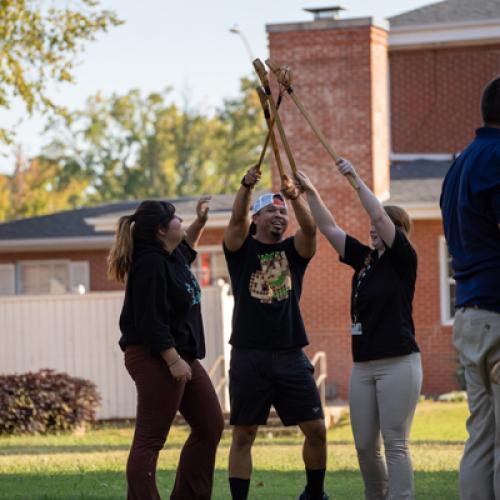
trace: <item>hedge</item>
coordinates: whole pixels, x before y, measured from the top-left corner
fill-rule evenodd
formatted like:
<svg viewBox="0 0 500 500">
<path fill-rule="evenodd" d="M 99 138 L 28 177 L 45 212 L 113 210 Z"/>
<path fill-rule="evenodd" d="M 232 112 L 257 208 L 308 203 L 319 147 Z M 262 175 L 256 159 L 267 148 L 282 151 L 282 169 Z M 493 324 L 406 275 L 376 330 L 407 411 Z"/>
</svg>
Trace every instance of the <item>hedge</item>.
<svg viewBox="0 0 500 500">
<path fill-rule="evenodd" d="M 86 423 L 91 423 L 95 421 L 95 414 L 100 402 L 100 398 L 94 383 L 88 380 L 72 377 L 65 373 L 59 373 L 52 370 L 45 369 L 38 372 L 10 375 L 0 375 L 0 434 L 39 433 L 51 433 L 74 430 Z"/>
</svg>

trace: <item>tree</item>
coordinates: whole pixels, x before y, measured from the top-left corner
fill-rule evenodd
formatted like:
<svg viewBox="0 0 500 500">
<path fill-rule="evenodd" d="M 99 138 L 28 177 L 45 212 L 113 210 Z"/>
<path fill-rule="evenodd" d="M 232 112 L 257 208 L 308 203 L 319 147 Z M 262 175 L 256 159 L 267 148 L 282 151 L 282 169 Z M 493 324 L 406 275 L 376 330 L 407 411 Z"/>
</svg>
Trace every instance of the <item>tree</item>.
<svg viewBox="0 0 500 500">
<path fill-rule="evenodd" d="M 256 163 L 260 154 L 267 130 L 264 124 L 260 102 L 255 90 L 256 82 L 247 78 L 242 78 L 240 90 L 241 94 L 238 98 L 225 100 L 223 107 L 219 110 L 218 115 L 221 125 L 219 133 L 222 146 L 219 151 L 220 156 L 217 176 L 213 181 L 215 190 L 222 193 L 233 192 L 238 188 L 243 172 Z M 265 162 L 262 168 L 263 175 L 259 186 L 271 187 L 271 179 L 269 163 Z"/>
<path fill-rule="evenodd" d="M 169 101 L 169 90 L 143 97 L 138 90 L 133 90 L 124 95 L 116 95 L 106 98 L 98 94 L 88 99 L 84 109 L 71 113 L 69 121 L 56 120 L 51 128 L 54 139 L 45 154 L 63 165 L 60 172 L 70 171 L 72 175 L 89 181 L 89 202 L 105 202 L 114 200 L 195 195 L 203 193 L 231 193 L 237 190 L 243 172 L 257 161 L 265 136 L 265 129 L 259 102 L 250 80 L 243 78 L 240 97 L 225 101 L 222 108 L 213 116 L 202 115 L 185 97 L 182 108 Z M 262 185 L 270 186 L 269 167 L 263 165 L 264 179 Z"/>
<path fill-rule="evenodd" d="M 9 108 L 13 99 L 20 98 L 24 103 L 29 114 L 36 110 L 43 113 L 54 112 L 65 115 L 65 110 L 59 106 L 48 96 L 47 89 L 48 82 L 72 82 L 75 57 L 82 49 L 82 42 L 94 40 L 97 34 L 122 23 L 114 13 L 106 10 L 98 11 L 99 0 L 72 0 L 72 8 L 45 7 L 43 2 L 32 0 L 1 0 L 0 8 L 0 108 Z M 0 127 L 0 141 L 7 142 L 12 141 L 12 131 Z"/>
<path fill-rule="evenodd" d="M 85 180 L 76 178 L 61 170 L 61 164 L 40 157 L 29 160 L 25 160 L 20 148 L 18 148 L 15 168 L 12 175 L 0 175 L 0 220 L 7 220 L 15 218 L 41 215 L 61 210 L 78 207 L 85 203 L 85 192 L 88 184 Z"/>
<path fill-rule="evenodd" d="M 168 191 L 167 181 L 159 163 L 161 155 L 157 125 L 160 116 L 175 116 L 177 112 L 175 107 L 166 105 L 166 97 L 169 91 L 151 94 L 144 98 L 138 90 L 132 90 L 122 96 L 115 94 L 108 98 L 98 94 L 89 98 L 84 108 L 70 113 L 70 120 L 54 119 L 48 129 L 54 138 L 42 154 L 62 165 L 62 172 L 70 170 L 72 175 L 89 181 L 88 202 L 103 202 L 159 195 L 161 189 Z"/>
</svg>

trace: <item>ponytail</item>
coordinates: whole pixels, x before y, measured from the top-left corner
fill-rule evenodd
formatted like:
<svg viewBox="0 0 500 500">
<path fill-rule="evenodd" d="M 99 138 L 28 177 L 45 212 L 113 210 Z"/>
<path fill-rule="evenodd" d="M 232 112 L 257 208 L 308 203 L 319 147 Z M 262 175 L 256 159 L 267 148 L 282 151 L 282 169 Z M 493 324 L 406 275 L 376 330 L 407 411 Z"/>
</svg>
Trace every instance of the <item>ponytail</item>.
<svg viewBox="0 0 500 500">
<path fill-rule="evenodd" d="M 115 235 L 115 239 L 107 259 L 108 268 L 107 270 L 108 278 L 116 280 L 120 283 L 124 283 L 131 266 L 133 247 L 133 229 L 132 224 L 135 220 L 134 216 L 126 216 L 120 217 Z"/>
</svg>

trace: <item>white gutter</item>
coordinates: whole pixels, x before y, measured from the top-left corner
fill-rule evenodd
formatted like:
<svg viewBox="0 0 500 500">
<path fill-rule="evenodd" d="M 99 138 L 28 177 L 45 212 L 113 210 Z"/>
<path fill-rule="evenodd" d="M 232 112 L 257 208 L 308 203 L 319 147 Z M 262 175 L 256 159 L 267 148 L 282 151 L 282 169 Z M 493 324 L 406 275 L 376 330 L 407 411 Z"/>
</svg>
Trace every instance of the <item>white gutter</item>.
<svg viewBox="0 0 500 500">
<path fill-rule="evenodd" d="M 390 28 L 389 33 L 388 42 L 390 50 L 395 50 L 409 48 L 415 48 L 415 46 L 450 45 L 459 45 L 472 42 L 478 43 L 496 43 L 500 42 L 500 19 L 487 19 L 487 20 L 429 24 L 423 25 L 396 26 Z"/>
<path fill-rule="evenodd" d="M 132 212 L 122 212 L 124 213 L 107 214 L 109 215 L 98 217 L 93 217 L 84 219 L 85 223 L 93 227 L 96 232 L 114 232 L 119 218 L 124 215 L 130 215 Z M 223 228 L 227 226 L 230 218 L 230 211 L 227 212 L 210 214 L 205 228 Z M 191 215 L 185 218 L 183 216 L 183 224 L 186 228 L 194 221 L 195 217 Z M 180 214 L 181 218 L 182 214 Z"/>
<path fill-rule="evenodd" d="M 19 251 L 39 251 L 79 250 L 107 249 L 111 246 L 113 239 L 112 235 L 106 236 L 73 237 L 57 238 L 44 238 L 20 239 L 0 240 L 0 253 L 14 252 Z"/>
<path fill-rule="evenodd" d="M 411 161 L 420 160 L 443 161 L 449 161 L 453 160 L 454 155 L 449 153 L 390 153 L 390 161 Z"/>
<path fill-rule="evenodd" d="M 408 214 L 412 220 L 441 220 L 441 213 L 440 208 L 438 203 L 434 202 L 428 202 L 426 203 L 398 203 L 396 204 L 408 212 Z"/>
</svg>

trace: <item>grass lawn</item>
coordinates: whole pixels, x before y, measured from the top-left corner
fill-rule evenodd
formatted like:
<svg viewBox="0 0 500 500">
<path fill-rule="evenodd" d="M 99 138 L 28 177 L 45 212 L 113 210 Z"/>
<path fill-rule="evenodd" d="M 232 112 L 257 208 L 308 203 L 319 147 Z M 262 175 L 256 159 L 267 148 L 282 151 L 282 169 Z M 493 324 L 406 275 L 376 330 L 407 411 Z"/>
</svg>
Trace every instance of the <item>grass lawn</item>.
<svg viewBox="0 0 500 500">
<path fill-rule="evenodd" d="M 125 499 L 124 469 L 133 429 L 127 428 L 97 428 L 81 436 L 68 435 L 52 436 L 17 436 L 0 438 L 0 499 L 46 500 L 59 499 Z M 465 403 L 445 403 L 421 402 L 418 407 L 412 431 L 412 456 L 416 474 L 416 491 L 418 499 L 458 499 L 457 491 L 458 467 L 466 434 L 464 429 L 467 410 Z M 301 437 L 296 435 L 280 437 L 259 437 L 254 447 L 254 469 L 250 499 L 294 499 L 303 488 L 304 476 L 301 458 Z M 328 433 L 329 455 L 326 490 L 336 500 L 363 499 L 362 481 L 358 469 L 349 422 L 346 419 Z M 158 482 L 162 498 L 168 499 L 180 448 L 187 435 L 183 428 L 174 428 L 160 457 L 158 471 Z M 214 499 L 229 499 L 226 472 L 229 447 L 229 434 L 225 434 L 218 451 L 215 476 Z"/>
</svg>

